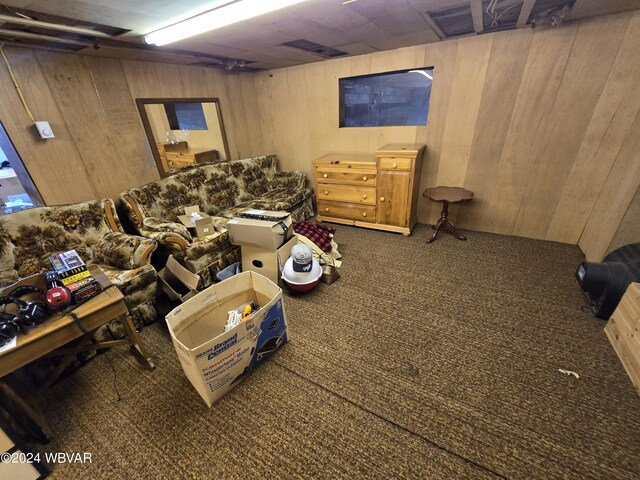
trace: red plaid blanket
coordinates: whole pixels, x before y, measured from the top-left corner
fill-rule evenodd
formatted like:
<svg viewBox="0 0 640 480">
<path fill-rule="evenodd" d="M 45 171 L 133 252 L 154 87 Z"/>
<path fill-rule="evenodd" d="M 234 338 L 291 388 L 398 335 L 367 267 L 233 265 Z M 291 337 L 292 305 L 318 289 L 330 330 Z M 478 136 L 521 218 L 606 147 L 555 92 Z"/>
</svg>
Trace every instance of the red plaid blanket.
<svg viewBox="0 0 640 480">
<path fill-rule="evenodd" d="M 335 228 L 313 222 L 301 221 L 293 224 L 294 232 L 302 235 L 306 237 L 315 244 L 323 251 L 328 253 L 332 251 L 331 240 L 332 242 L 332 237 L 336 230 Z"/>
</svg>

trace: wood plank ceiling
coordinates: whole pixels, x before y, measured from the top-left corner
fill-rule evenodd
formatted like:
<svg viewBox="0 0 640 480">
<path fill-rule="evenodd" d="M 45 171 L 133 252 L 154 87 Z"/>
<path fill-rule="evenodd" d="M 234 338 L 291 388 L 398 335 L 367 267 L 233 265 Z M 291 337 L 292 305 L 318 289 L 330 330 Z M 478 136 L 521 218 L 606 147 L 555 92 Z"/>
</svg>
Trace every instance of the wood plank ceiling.
<svg viewBox="0 0 640 480">
<path fill-rule="evenodd" d="M 636 9 L 640 8 L 640 0 L 312 0 L 244 22 L 178 42 L 166 47 L 154 47 L 143 44 L 142 35 L 210 9 L 212 0 L 183 0 L 179 2 L 168 2 L 164 0 L 49 0 L 5 0 L 0 5 L 0 39 L 7 43 L 78 52 L 88 55 L 147 60 L 251 71 L 278 68 L 323 60 L 332 56 L 349 56 L 441 41 L 446 39 L 576 19 Z M 29 20 L 86 28 L 90 32 L 69 32 L 33 23 Z"/>
</svg>

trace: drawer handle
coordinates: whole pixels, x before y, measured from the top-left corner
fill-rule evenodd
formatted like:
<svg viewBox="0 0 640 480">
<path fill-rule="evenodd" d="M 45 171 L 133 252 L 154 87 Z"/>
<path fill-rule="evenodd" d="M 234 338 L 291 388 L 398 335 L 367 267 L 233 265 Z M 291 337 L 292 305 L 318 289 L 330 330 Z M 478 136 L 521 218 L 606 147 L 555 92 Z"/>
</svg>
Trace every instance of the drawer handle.
<svg viewBox="0 0 640 480">
<path fill-rule="evenodd" d="M 326 209 L 325 207 L 325 211 L 328 212 L 331 210 L 327 207 Z"/>
<path fill-rule="evenodd" d="M 392 166 L 393 169 L 396 169 L 397 167 L 397 163 L 393 163 Z"/>
<path fill-rule="evenodd" d="M 368 177 L 367 176 L 363 176 L 362 179 L 363 181 L 367 181 Z"/>
<path fill-rule="evenodd" d="M 362 215 L 363 217 L 367 217 L 367 213 L 365 212 L 363 212 Z"/>
<path fill-rule="evenodd" d="M 380 201 L 383 202 L 385 201 L 385 197 L 383 195 L 381 198 L 380 196 Z"/>
<path fill-rule="evenodd" d="M 324 173 L 326 174 L 323 174 L 323 178 L 328 178 L 328 174 Z"/>
<path fill-rule="evenodd" d="M 367 195 L 365 194 L 363 194 L 362 197 L 363 199 L 367 199 Z"/>
<path fill-rule="evenodd" d="M 329 193 L 329 192 L 325 190 L 324 193 L 326 195 L 330 194 Z"/>
</svg>

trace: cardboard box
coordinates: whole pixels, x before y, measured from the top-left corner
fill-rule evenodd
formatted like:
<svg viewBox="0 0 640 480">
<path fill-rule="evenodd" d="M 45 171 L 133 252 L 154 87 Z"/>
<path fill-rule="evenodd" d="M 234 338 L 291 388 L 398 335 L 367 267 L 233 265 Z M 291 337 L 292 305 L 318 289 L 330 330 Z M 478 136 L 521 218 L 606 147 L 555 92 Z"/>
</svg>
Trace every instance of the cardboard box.
<svg viewBox="0 0 640 480">
<path fill-rule="evenodd" d="M 201 237 L 214 234 L 216 230 L 211 217 L 207 217 L 200 220 L 195 220 L 195 237 Z"/>
<path fill-rule="evenodd" d="M 216 231 L 211 217 L 205 213 L 200 211 L 199 206 L 184 207 L 185 215 L 179 215 L 178 218 L 182 224 L 189 228 L 194 236 L 199 237 L 213 234 Z M 194 213 L 198 214 L 201 218 L 194 221 L 192 215 Z"/>
<path fill-rule="evenodd" d="M 232 244 L 236 245 L 266 249 L 275 250 L 282 246 L 293 236 L 292 221 L 290 213 L 286 212 L 279 212 L 260 210 L 249 210 L 239 215 L 252 215 L 258 217 L 265 217 L 274 219 L 272 220 L 263 220 L 252 218 L 235 217 L 227 223 L 227 227 L 230 240 Z"/>
<path fill-rule="evenodd" d="M 280 275 L 294 245 L 298 244 L 298 239 L 294 236 L 284 245 L 276 250 L 244 246 L 241 247 L 242 271 L 253 271 L 266 277 L 273 282 L 278 284 L 280 280 Z"/>
<path fill-rule="evenodd" d="M 170 255 L 167 260 L 165 267 L 160 270 L 158 274 L 163 291 L 167 294 L 170 299 L 183 302 L 197 294 L 197 287 L 200 279 L 199 276 L 191 272 L 176 261 L 174 257 Z"/>
<path fill-rule="evenodd" d="M 281 289 L 268 279 L 254 272 L 243 272 L 204 290 L 169 313 L 166 320 L 175 349 L 185 374 L 209 407 L 240 382 L 244 377 L 282 345 L 288 341 L 287 326 Z M 225 333 L 224 326 L 227 322 L 229 311 L 249 302 L 254 302 L 259 308 L 252 316 Z"/>
</svg>

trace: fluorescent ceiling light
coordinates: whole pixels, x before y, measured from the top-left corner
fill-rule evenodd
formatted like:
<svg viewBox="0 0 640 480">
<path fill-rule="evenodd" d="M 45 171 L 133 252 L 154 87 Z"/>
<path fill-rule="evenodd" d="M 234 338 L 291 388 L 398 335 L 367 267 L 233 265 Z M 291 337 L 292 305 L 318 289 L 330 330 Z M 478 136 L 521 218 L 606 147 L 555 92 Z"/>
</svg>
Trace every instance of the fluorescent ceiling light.
<svg viewBox="0 0 640 480">
<path fill-rule="evenodd" d="M 417 73 L 422 75 L 426 77 L 431 80 L 433 80 L 433 79 L 432 75 L 431 75 L 424 70 L 411 70 L 407 73 Z"/>
<path fill-rule="evenodd" d="M 148 34 L 144 38 L 146 43 L 160 46 L 168 44 L 209 31 L 224 27 L 238 22 L 252 18 L 299 3 L 306 0 L 239 0 L 220 7 Z"/>
</svg>

